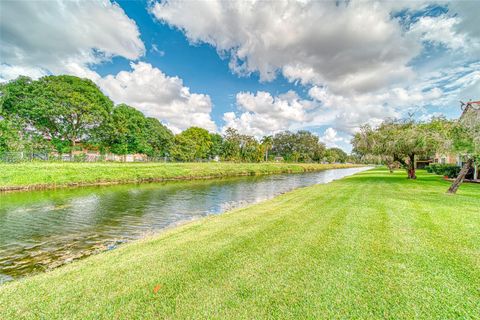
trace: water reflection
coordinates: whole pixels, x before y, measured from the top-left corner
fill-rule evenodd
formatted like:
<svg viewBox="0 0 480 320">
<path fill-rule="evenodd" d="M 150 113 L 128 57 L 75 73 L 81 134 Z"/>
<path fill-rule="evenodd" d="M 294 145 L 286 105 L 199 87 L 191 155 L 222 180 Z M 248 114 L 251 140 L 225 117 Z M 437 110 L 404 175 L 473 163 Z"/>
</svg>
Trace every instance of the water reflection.
<svg viewBox="0 0 480 320">
<path fill-rule="evenodd" d="M 299 187 L 328 182 L 367 169 L 365 168 L 331 170 L 313 173 L 234 178 L 214 180 L 163 183 L 70 189 L 49 191 L 5 194 L 0 196 L 0 283 L 28 274 L 39 272 L 100 251 L 111 249 L 120 243 L 145 236 L 178 222 L 212 214 L 217 214 L 238 207 L 264 200 Z"/>
</svg>

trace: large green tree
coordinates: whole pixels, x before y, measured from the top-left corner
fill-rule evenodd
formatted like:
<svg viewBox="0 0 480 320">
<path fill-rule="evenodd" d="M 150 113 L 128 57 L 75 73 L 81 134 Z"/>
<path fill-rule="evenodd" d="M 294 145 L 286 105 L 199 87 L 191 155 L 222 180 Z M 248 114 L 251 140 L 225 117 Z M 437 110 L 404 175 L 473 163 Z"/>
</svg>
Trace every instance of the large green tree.
<svg viewBox="0 0 480 320">
<path fill-rule="evenodd" d="M 370 132 L 369 127 L 363 127 L 361 132 L 356 135 L 352 141 L 353 146 L 356 151 L 364 154 L 379 155 L 397 162 L 407 171 L 407 175 L 409 179 L 416 179 L 415 159 L 418 157 L 432 156 L 435 152 L 444 141 L 441 134 L 437 133 L 431 123 L 418 123 L 410 119 L 408 120 L 386 121 Z"/>
<path fill-rule="evenodd" d="M 341 149 L 339 148 L 334 147 L 332 148 L 328 148 L 325 152 L 325 159 L 330 163 L 345 163 L 347 160 L 348 155 Z"/>
<path fill-rule="evenodd" d="M 264 147 L 259 143 L 255 137 L 249 135 L 241 134 L 234 128 L 228 128 L 225 132 L 223 138 L 222 155 L 225 160 L 231 161 L 254 162 L 258 162 L 263 160 L 264 154 Z"/>
<path fill-rule="evenodd" d="M 194 159 L 207 159 L 210 152 L 212 146 L 212 142 L 210 133 L 205 129 L 197 127 L 190 127 L 179 134 L 183 139 L 182 141 L 186 139 L 194 142 Z"/>
<path fill-rule="evenodd" d="M 5 152 L 20 151 L 23 149 L 22 140 L 20 134 L 21 128 L 19 128 L 13 123 L 4 118 L 0 118 L 0 154 Z"/>
<path fill-rule="evenodd" d="M 227 128 L 224 134 L 223 138 L 222 155 L 224 160 L 231 161 L 240 161 L 241 159 L 240 150 L 241 152 L 241 144 L 242 138 L 236 129 L 232 128 Z"/>
<path fill-rule="evenodd" d="M 196 142 L 188 137 L 184 135 L 179 134 L 175 136 L 173 145 L 170 152 L 172 159 L 176 161 L 187 162 L 191 162 L 195 160 L 196 150 Z"/>
<path fill-rule="evenodd" d="M 263 157 L 263 150 L 261 145 L 253 136 L 245 135 L 241 135 L 240 153 L 240 157 L 242 161 L 247 162 L 260 162 Z"/>
<path fill-rule="evenodd" d="M 211 159 L 222 156 L 223 148 L 222 150 L 223 142 L 223 138 L 220 134 L 216 133 L 210 133 L 211 146 L 209 151 L 208 156 Z"/>
<path fill-rule="evenodd" d="M 0 85 L 0 151 L 4 152 L 21 151 L 28 151 L 32 146 L 36 146 L 35 142 L 41 141 L 43 137 L 36 131 L 29 116 L 31 110 L 35 108 L 36 98 L 34 91 L 33 80 L 27 77 L 22 76 L 14 80 Z M 45 142 L 41 146 L 45 148 Z"/>
<path fill-rule="evenodd" d="M 147 147 L 144 152 L 149 156 L 160 157 L 168 156 L 174 141 L 174 136 L 172 132 L 157 119 L 148 117 L 150 118 L 146 118 L 145 129 L 142 134 L 145 136 Z"/>
<path fill-rule="evenodd" d="M 308 131 L 301 130 L 295 133 L 294 132 L 286 131 L 275 134 L 273 138 L 273 144 L 272 151 L 275 155 L 283 157 L 286 161 L 299 161 L 304 162 L 319 161 L 323 158 L 326 149 L 324 144 L 320 142 L 318 136 L 315 135 Z"/>
<path fill-rule="evenodd" d="M 143 135 L 143 131 L 145 128 L 145 116 L 138 110 L 125 104 L 120 104 L 114 108 L 110 118 L 104 129 L 103 141 L 103 145 L 112 152 L 116 154 L 123 155 L 142 152 L 146 147 L 146 142 Z"/>
<path fill-rule="evenodd" d="M 97 140 L 102 147 L 116 154 L 124 155 L 128 154 L 139 153 L 147 154 L 149 156 L 167 156 L 173 142 L 173 135 L 170 130 L 160 123 L 157 119 L 151 118 L 146 118 L 143 113 L 136 109 L 125 104 L 120 104 L 114 108 L 109 120 L 102 126 L 99 134 Z"/>
<path fill-rule="evenodd" d="M 103 94 L 97 86 L 90 80 L 67 75 L 47 76 L 34 81 L 24 76 L 7 84 L 2 90 L 2 112 L 6 117 L 20 119 L 25 125 L 25 129 L 33 130 L 51 140 L 60 150 L 67 146 L 72 151 L 79 140 L 88 141 L 93 132 L 109 117 L 113 104 L 111 100 Z"/>
<path fill-rule="evenodd" d="M 389 149 L 390 144 L 393 140 L 393 136 L 396 132 L 387 128 L 383 128 L 383 130 L 375 130 L 369 125 L 363 125 L 353 137 L 351 142 L 353 147 L 353 153 L 360 156 L 363 160 L 376 162 L 378 159 L 387 166 L 392 174 L 395 166 L 394 154 Z"/>
</svg>

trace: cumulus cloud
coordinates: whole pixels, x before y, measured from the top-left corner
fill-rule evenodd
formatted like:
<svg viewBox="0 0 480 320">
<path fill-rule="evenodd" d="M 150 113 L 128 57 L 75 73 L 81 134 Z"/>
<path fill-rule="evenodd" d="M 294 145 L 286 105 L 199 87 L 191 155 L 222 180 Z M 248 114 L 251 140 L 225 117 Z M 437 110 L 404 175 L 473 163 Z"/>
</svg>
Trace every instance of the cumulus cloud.
<svg viewBox="0 0 480 320">
<path fill-rule="evenodd" d="M 143 55 L 145 48 L 140 36 L 136 23 L 128 17 L 119 5 L 108 0 L 90 1 L 53 1 L 6 1 L 2 3 L 0 26 L 2 33 L 0 51 L 0 79 L 9 80 L 21 74 L 36 77 L 47 74 L 67 73 L 95 79 L 99 76 L 88 67 L 109 59 L 114 56 L 120 56 L 133 60 Z"/>
<path fill-rule="evenodd" d="M 175 77 L 170 77 L 166 75 L 160 70 L 147 63 L 141 62 L 137 63 L 131 63 L 132 71 L 122 71 L 115 75 L 109 75 L 97 81 L 101 88 L 111 99 L 117 103 L 126 103 L 138 109 L 148 116 L 157 118 L 162 121 L 173 131 L 177 133 L 191 126 L 197 126 L 205 128 L 211 131 L 216 131 L 216 126 L 210 116 L 212 105 L 210 97 L 204 94 L 191 93 L 189 88 L 184 85 L 182 79 Z"/>
<path fill-rule="evenodd" d="M 448 4 L 449 11 L 457 18 L 454 28 L 455 32 L 460 35 L 465 34 L 471 41 L 476 43 L 477 45 L 480 40 L 480 26 L 478 22 L 478 5 L 479 5 L 477 1 L 453 1 Z"/>
<path fill-rule="evenodd" d="M 469 43 L 470 41 L 466 34 L 457 32 L 456 27 L 462 20 L 458 17 L 450 17 L 446 15 L 441 15 L 435 17 L 425 16 L 427 17 L 422 17 L 416 22 L 412 24 L 407 34 L 410 36 L 420 39 L 423 41 L 428 41 L 439 44 L 442 44 L 449 48 L 454 50 L 461 49 L 469 49 L 474 45 Z"/>
<path fill-rule="evenodd" d="M 380 92 L 368 93 L 349 96 L 336 95 L 327 88 L 314 86 L 309 91 L 309 95 L 314 99 L 322 103 L 322 111 L 317 114 L 311 122 L 312 125 L 320 126 L 323 125 L 334 125 L 336 129 L 349 134 L 354 133 L 359 126 L 366 123 L 373 125 L 377 125 L 387 118 L 400 118 L 405 116 L 407 112 L 414 112 L 442 96 L 442 91 L 437 87 L 426 90 L 420 87 L 416 86 L 410 88 L 396 87 Z"/>
<path fill-rule="evenodd" d="M 273 97 L 269 92 L 259 91 L 255 94 L 248 92 L 241 92 L 236 95 L 236 103 L 240 113 L 239 117 L 233 112 L 225 113 L 223 119 L 226 122 L 224 128 L 231 127 L 236 129 L 243 133 L 259 136 L 273 133 L 284 130 L 290 130 L 302 123 L 308 122 L 311 119 L 313 112 L 318 106 L 314 101 L 302 99 L 293 91 L 289 91 L 284 94 Z"/>
<path fill-rule="evenodd" d="M 153 4 L 151 11 L 159 20 L 181 29 L 193 43 L 204 42 L 213 45 L 221 53 L 231 53 L 230 67 L 237 73 L 246 74 L 258 71 L 262 80 L 272 80 L 278 71 L 291 81 L 298 81 L 303 84 L 328 84 L 335 92 L 356 91 L 363 92 L 376 89 L 391 83 L 407 80 L 414 75 L 407 63 L 420 52 L 421 46 L 417 41 L 403 35 L 401 25 L 391 17 L 391 6 L 380 4 L 376 2 L 294 1 L 180 1 L 171 0 Z M 189 15 L 194 11 L 196 15 L 195 20 Z"/>
<path fill-rule="evenodd" d="M 400 118 L 405 116 L 410 112 L 422 112 L 424 107 L 438 100 L 444 96 L 444 92 L 428 81 L 411 87 L 392 87 L 385 91 L 351 95 L 340 95 L 333 93 L 328 87 L 312 86 L 308 92 L 309 99 L 301 99 L 295 92 L 291 91 L 274 97 L 270 93 L 260 91 L 255 94 L 242 92 L 237 94 L 236 103 L 239 110 L 238 115 L 233 112 L 225 113 L 223 119 L 225 123 L 224 128 L 233 127 L 244 133 L 260 136 L 284 130 L 295 130 L 307 128 L 329 127 L 322 138 L 325 143 L 335 145 L 339 142 L 347 143 L 346 135 L 353 134 L 360 125 L 367 123 L 377 125 L 389 118 Z"/>
<path fill-rule="evenodd" d="M 339 136 L 337 131 L 334 128 L 331 127 L 327 128 L 322 136 L 320 136 L 320 141 L 324 143 L 327 147 L 331 148 L 332 147 L 339 147 L 338 143 L 348 143 L 348 139 Z"/>
</svg>

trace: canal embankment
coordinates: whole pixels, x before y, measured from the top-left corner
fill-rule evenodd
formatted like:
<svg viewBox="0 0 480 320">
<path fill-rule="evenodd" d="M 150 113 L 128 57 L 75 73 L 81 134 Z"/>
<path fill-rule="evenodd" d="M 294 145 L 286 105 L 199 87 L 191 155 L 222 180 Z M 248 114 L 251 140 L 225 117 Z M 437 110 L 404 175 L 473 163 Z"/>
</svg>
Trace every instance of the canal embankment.
<svg viewBox="0 0 480 320">
<path fill-rule="evenodd" d="M 132 183 L 140 183 L 179 180 L 210 179 L 225 177 L 255 175 L 310 172 L 330 169 L 354 167 L 359 165 L 347 164 L 288 163 L 161 163 L 97 163 L 41 162 L 25 162 L 12 164 L 0 164 L 0 192 L 22 191 L 98 185 L 108 185 Z"/>
</svg>

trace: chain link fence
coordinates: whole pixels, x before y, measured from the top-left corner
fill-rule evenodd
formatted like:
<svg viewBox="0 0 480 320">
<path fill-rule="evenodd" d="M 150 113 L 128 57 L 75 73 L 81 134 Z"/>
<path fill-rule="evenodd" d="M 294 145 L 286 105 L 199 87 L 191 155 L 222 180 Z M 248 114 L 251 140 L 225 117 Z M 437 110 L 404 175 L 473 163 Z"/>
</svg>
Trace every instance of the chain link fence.
<svg viewBox="0 0 480 320">
<path fill-rule="evenodd" d="M 102 154 L 96 153 L 82 153 L 76 152 L 72 154 L 67 153 L 61 154 L 43 151 L 20 151 L 18 152 L 0 152 L 0 163 L 14 163 L 25 162 L 40 161 L 63 162 L 172 162 L 171 158 L 162 156 L 152 157 L 142 154 L 133 154 L 119 155 L 111 153 Z M 198 160 L 201 161 L 209 161 L 207 160 Z"/>
</svg>

